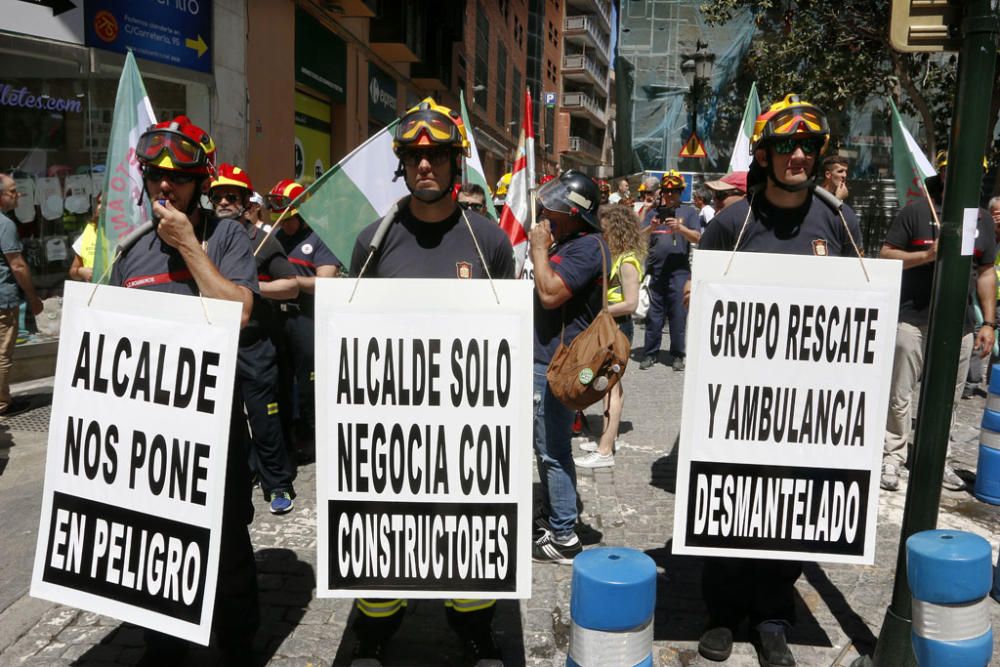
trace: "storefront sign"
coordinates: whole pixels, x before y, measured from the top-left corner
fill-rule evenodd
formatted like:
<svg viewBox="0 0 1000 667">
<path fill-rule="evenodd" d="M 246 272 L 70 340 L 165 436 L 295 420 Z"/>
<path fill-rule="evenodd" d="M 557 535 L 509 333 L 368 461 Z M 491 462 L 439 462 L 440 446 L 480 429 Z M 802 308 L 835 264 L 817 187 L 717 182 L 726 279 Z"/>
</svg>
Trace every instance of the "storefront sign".
<svg viewBox="0 0 1000 667">
<path fill-rule="evenodd" d="M 305 185 L 309 185 L 321 176 L 330 165 L 331 124 L 331 112 L 329 104 L 300 92 L 295 92 L 295 136 L 294 179 Z"/>
<path fill-rule="evenodd" d="M 2 7 L 2 22 L 4 30 L 75 44 L 84 44 L 84 17 L 83 0 L 7 0 Z"/>
<path fill-rule="evenodd" d="M 41 516 L 31 590 L 33 596 L 98 613 L 203 644 L 208 644 L 216 589 L 229 428 L 240 315 L 239 303 L 118 288 L 68 281 L 64 287 L 64 301 L 50 425 Z"/>
<path fill-rule="evenodd" d="M 53 97 L 46 94 L 31 90 L 24 86 L 19 87 L 8 84 L 0 84 L 0 105 L 18 108 L 34 109 L 46 111 L 77 113 L 82 112 L 82 101 L 78 98 L 67 98 Z"/>
<path fill-rule="evenodd" d="M 295 80 L 330 98 L 334 102 L 346 102 L 346 43 L 321 25 L 318 21 L 302 9 L 296 8 L 295 41 Z"/>
<path fill-rule="evenodd" d="M 495 281 L 492 288 L 488 281 L 438 280 L 362 280 L 351 300 L 355 281 L 317 280 L 316 401 L 327 408 L 317 413 L 318 597 L 497 598 L 530 597 L 531 461 L 532 414 L 531 373 L 531 286 L 521 281 Z"/>
<path fill-rule="evenodd" d="M 212 2 L 208 0 L 172 0 L 168 2 L 135 2 L 131 0 L 87 0 L 85 16 L 86 45 L 123 54 L 131 49 L 137 57 L 208 73 L 212 72 Z"/>
<path fill-rule="evenodd" d="M 397 82 L 382 69 L 369 62 L 368 89 L 368 107 L 369 119 L 385 124 L 391 123 L 398 116 L 397 107 Z"/>
<path fill-rule="evenodd" d="M 696 251 L 693 262 L 693 287 L 687 331 L 688 352 L 679 447 L 673 547 L 675 554 L 821 561 L 870 565 L 874 562 L 880 468 L 897 321 L 901 262 L 865 259 L 867 278 L 857 258 Z"/>
</svg>

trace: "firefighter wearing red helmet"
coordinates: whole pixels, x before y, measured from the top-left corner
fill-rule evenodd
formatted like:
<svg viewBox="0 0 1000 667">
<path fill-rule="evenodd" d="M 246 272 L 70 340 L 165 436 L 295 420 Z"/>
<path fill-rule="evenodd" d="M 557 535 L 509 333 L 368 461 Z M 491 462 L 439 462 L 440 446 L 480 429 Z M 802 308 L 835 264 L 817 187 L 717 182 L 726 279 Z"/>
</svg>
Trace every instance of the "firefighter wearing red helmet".
<svg viewBox="0 0 1000 667">
<path fill-rule="evenodd" d="M 862 239 L 855 213 L 845 204 L 840 213 L 813 192 L 820 159 L 830 136 L 825 114 L 817 107 L 793 94 L 775 103 L 756 120 L 752 141 L 753 161 L 747 180 L 748 197 L 726 206 L 704 230 L 698 248 L 726 251 L 845 257 L 856 256 Z M 702 590 L 708 613 L 707 630 L 701 635 L 698 648 L 702 656 L 715 660 L 725 660 L 731 652 L 734 631 L 747 619 L 760 664 L 789 666 L 797 664 L 785 638 L 786 630 L 794 625 L 796 604 L 795 583 L 803 570 L 803 562 L 744 558 L 706 558 L 702 573 Z M 789 284 L 794 284 L 795 276 L 789 276 Z"/>
<path fill-rule="evenodd" d="M 280 321 L 281 335 L 277 337 L 279 365 L 279 401 L 282 426 L 286 442 L 293 450 L 298 463 L 308 463 L 314 459 L 315 433 L 314 372 L 315 358 L 314 312 L 315 308 L 315 282 L 317 277 L 334 277 L 340 274 L 341 261 L 299 215 L 296 201 L 305 191 L 304 186 L 294 180 L 286 179 L 275 184 L 266 197 L 275 223 L 282 221 L 274 236 L 285 252 L 295 272 L 299 293 L 297 297 L 280 303 Z"/>
<path fill-rule="evenodd" d="M 251 317 L 240 333 L 240 343 L 237 367 L 237 376 L 250 429 L 250 464 L 272 513 L 285 514 L 294 507 L 295 490 L 293 486 L 294 472 L 285 443 L 280 413 L 277 354 L 276 350 L 277 310 L 281 303 L 298 297 L 298 285 L 295 271 L 278 241 L 248 219 L 248 209 L 253 188 L 249 173 L 237 166 L 225 163 L 218 166 L 218 172 L 210 185 L 209 196 L 218 217 L 235 219 L 243 225 L 254 247 L 260 294 L 255 297 Z"/>
<path fill-rule="evenodd" d="M 115 260 L 110 283 L 118 286 L 192 296 L 199 295 L 241 303 L 244 325 L 250 316 L 258 284 L 249 238 L 237 220 L 220 219 L 199 204 L 203 195 L 207 193 L 210 177 L 214 172 L 215 146 L 210 136 L 183 115 L 148 128 L 140 137 L 135 150 L 157 225 L 154 230 L 142 236 Z M 213 625 L 214 633 L 227 665 L 253 664 L 252 642 L 259 622 L 255 563 L 247 526 L 252 517 L 247 450 L 246 423 L 237 385 L 231 405 L 220 409 L 231 409 L 220 549 L 220 562 Z M 144 665 L 185 665 L 188 642 L 147 629 Z"/>
<path fill-rule="evenodd" d="M 461 158 L 468 154 L 468 144 L 459 114 L 427 97 L 406 113 L 397 126 L 393 146 L 399 161 L 398 176 L 404 178 L 411 195 L 399 201 L 395 213 L 366 227 L 357 237 L 351 261 L 351 276 L 387 278 L 509 279 L 514 277 L 513 251 L 510 242 L 494 221 L 471 208 L 463 209 L 448 193 L 461 176 Z M 357 610 L 353 630 L 359 641 L 354 649 L 354 665 L 379 666 L 388 642 L 402 622 L 407 602 L 402 599 L 359 598 L 354 602 Z M 496 600 L 452 599 L 445 602 L 447 620 L 463 640 L 477 667 L 502 667 L 501 655 L 493 637 L 491 624 Z M 384 232 L 381 243 L 375 247 L 376 232 L 381 228 Z"/>
</svg>

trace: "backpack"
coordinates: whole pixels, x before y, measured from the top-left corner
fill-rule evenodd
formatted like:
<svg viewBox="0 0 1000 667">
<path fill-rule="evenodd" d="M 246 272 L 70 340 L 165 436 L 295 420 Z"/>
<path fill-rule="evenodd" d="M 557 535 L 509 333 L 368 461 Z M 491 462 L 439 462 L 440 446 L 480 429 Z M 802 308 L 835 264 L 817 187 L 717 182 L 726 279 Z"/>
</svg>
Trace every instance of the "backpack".
<svg viewBox="0 0 1000 667">
<path fill-rule="evenodd" d="M 560 343 L 547 368 L 547 378 L 550 389 L 555 397 L 568 408 L 582 410 L 600 400 L 623 376 L 629 359 L 630 347 L 627 337 L 622 333 L 614 318 L 608 311 L 607 288 L 602 288 L 602 308 L 590 325 L 578 335 L 569 346 L 564 344 L 565 320 L 560 338 Z M 602 275 L 607 276 L 607 261 L 603 244 L 601 243 Z"/>
</svg>

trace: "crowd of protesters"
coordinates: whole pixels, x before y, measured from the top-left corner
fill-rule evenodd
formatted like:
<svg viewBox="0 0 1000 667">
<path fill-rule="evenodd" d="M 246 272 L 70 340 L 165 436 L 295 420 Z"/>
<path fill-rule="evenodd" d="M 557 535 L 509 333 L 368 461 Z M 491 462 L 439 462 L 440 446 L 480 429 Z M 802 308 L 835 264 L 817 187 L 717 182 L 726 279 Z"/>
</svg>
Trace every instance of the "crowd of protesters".
<svg viewBox="0 0 1000 667">
<path fill-rule="evenodd" d="M 294 510 L 296 468 L 313 460 L 315 448 L 314 358 L 316 280 L 345 274 L 387 278 L 453 278 L 455 262 L 469 265 L 469 278 L 515 279 L 511 243 L 486 213 L 487 196 L 502 204 L 512 180 L 506 174 L 493 193 L 461 180 L 462 160 L 470 155 L 467 133 L 459 115 L 428 98 L 407 112 L 394 132 L 393 148 L 409 193 L 375 250 L 370 245 L 378 223 L 365 228 L 345 265 L 298 214 L 302 184 L 284 179 L 261 195 L 240 165 L 216 164 L 213 139 L 184 116 L 155 125 L 142 135 L 136 151 L 158 227 L 123 254 L 112 270 L 112 284 L 184 294 L 200 294 L 240 302 L 243 314 L 231 426 L 215 635 L 228 665 L 251 664 L 250 641 L 258 625 L 256 576 L 247 529 L 250 484 L 258 486 L 273 514 Z M 614 467 L 626 391 L 620 382 L 605 396 L 599 428 L 578 443 L 583 454 L 573 457 L 574 414 L 552 392 L 545 372 L 559 342 L 569 343 L 594 320 L 606 291 L 609 311 L 630 343 L 642 371 L 664 360 L 676 373 L 686 370 L 685 340 L 693 248 L 814 255 L 818 237 L 826 254 L 849 256 L 859 253 L 860 231 L 853 210 L 844 204 L 844 225 L 810 188 L 821 187 L 848 201 L 847 159 L 833 154 L 822 160 L 830 135 L 823 111 L 791 94 L 762 113 L 754 128 L 752 168 L 695 184 L 676 171 L 642 179 L 633 198 L 628 178 L 608 183 L 571 170 L 549 178 L 537 191 L 537 224 L 528 231 L 534 283 L 534 449 L 542 490 L 541 506 L 536 508 L 532 552 L 535 562 L 570 563 L 580 552 L 576 469 Z M 748 617 L 762 665 L 795 665 L 784 634 L 794 622 L 792 592 L 803 563 L 714 558 L 705 564 L 703 588 L 710 618 L 698 649 L 709 660 L 728 659 L 736 626 Z M 904 261 L 903 288 L 881 487 L 895 491 L 906 457 L 914 386 L 920 374 L 937 243 L 931 205 L 926 201 L 901 209 L 887 236 L 880 256 Z M 992 349 L 997 289 L 996 241 L 1000 238 L 1000 196 L 981 214 L 957 394 Z M 355 665 L 377 666 L 405 612 L 406 599 L 357 599 Z M 492 633 L 493 600 L 446 600 L 447 620 L 465 641 L 476 667 L 495 667 L 504 663 Z M 186 644 L 160 633 L 148 632 L 145 664 L 182 664 Z M 92 280 L 95 233 L 89 227 L 76 246 L 70 278 Z M 633 313 L 645 299 L 644 338 L 634 342 Z M 939 209 L 943 179 L 927 184 Z M 944 482 L 949 489 L 963 484 L 949 467 Z M 664 328 L 670 337 L 666 358 L 660 357 Z M 973 296 L 979 299 L 981 318 L 972 315 Z M 937 161 L 942 174 L 948 158 Z"/>
</svg>

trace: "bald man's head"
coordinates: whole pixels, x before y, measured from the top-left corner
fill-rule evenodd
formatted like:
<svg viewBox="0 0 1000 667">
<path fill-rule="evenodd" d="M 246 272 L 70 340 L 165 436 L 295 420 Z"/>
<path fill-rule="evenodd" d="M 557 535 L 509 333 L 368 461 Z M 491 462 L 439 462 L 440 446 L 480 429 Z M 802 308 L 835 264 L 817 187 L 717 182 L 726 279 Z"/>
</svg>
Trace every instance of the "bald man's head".
<svg viewBox="0 0 1000 667">
<path fill-rule="evenodd" d="M 16 184 L 13 178 L 6 174 L 0 173 L 0 212 L 6 213 L 15 209 L 17 205 L 18 195 Z"/>
</svg>

